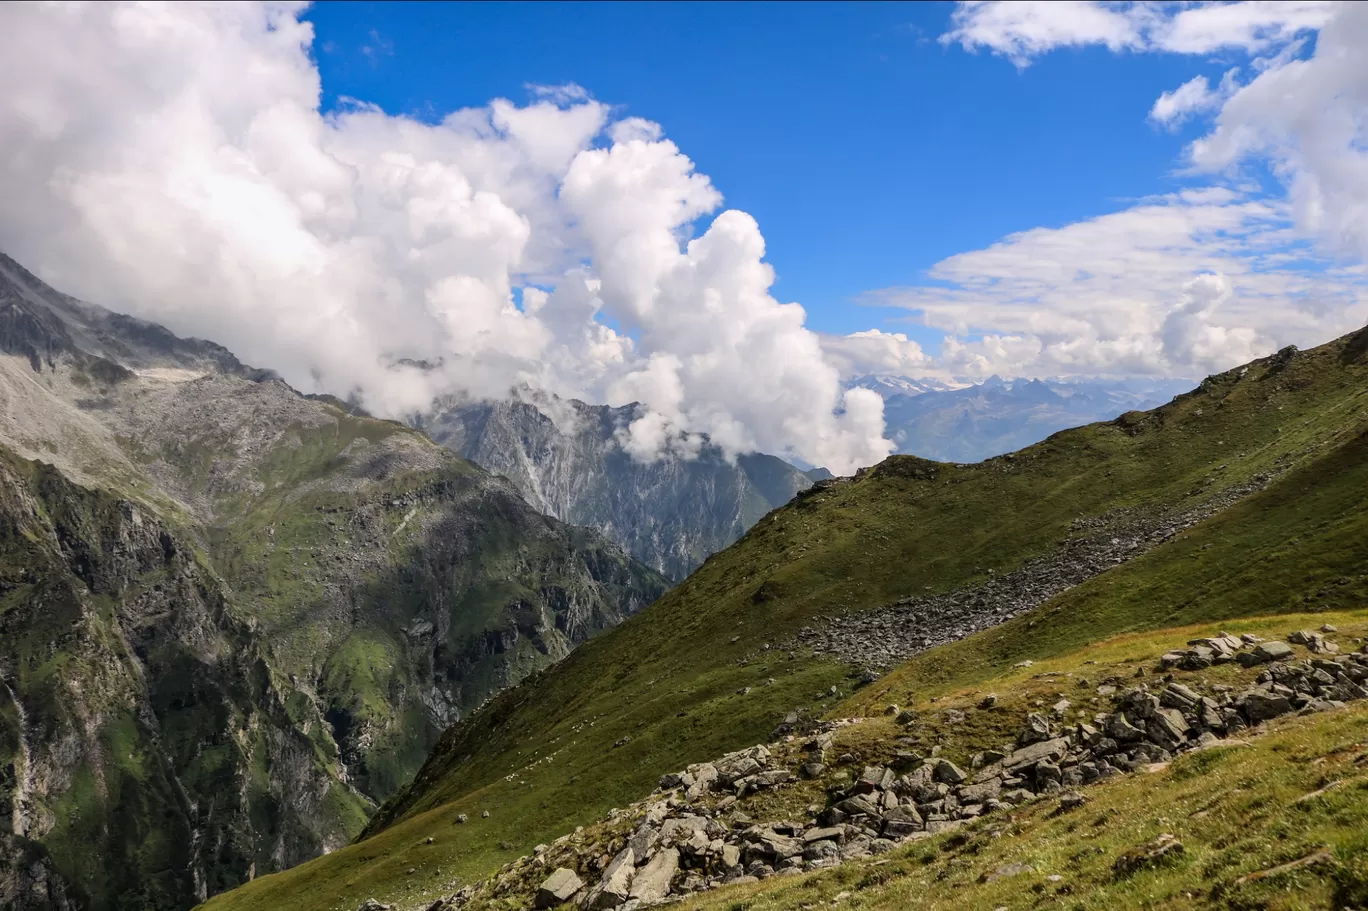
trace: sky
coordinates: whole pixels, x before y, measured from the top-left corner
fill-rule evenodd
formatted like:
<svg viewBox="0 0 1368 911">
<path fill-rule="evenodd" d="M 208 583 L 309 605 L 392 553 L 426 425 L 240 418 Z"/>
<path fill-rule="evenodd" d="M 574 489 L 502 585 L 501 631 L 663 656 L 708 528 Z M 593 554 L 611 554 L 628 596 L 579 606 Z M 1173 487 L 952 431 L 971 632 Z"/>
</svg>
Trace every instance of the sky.
<svg viewBox="0 0 1368 911">
<path fill-rule="evenodd" d="M 440 395 L 502 396 L 517 384 L 600 402 L 648 406 L 622 439 L 639 458 L 692 451 L 699 430 L 732 453 L 761 449 L 844 472 L 887 455 L 880 398 L 849 383 L 865 373 L 937 377 L 1128 375 L 1201 377 L 1291 344 L 1313 345 L 1368 323 L 1368 58 L 1368 5 L 1294 1 L 1253 3 L 669 4 L 5 4 L 0 19 L 13 51 L 0 58 L 0 246 L 62 290 L 226 344 L 248 362 L 276 369 L 298 389 L 356 396 L 381 415 L 411 415 Z"/>
</svg>

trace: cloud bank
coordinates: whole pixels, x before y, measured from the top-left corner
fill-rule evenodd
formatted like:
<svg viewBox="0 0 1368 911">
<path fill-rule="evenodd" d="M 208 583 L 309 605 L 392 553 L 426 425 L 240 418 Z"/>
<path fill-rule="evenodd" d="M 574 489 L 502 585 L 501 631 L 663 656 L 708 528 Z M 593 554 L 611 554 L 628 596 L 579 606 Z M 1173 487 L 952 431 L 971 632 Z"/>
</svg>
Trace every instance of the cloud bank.
<svg viewBox="0 0 1368 911">
<path fill-rule="evenodd" d="M 698 237 L 693 228 L 720 209 L 722 196 L 655 124 L 635 118 L 615 120 L 609 108 L 575 87 L 542 87 L 528 105 L 496 100 L 429 125 L 358 103 L 332 116 L 320 113 L 320 78 L 309 54 L 314 35 L 298 4 L 7 4 L 0 11 L 7 49 L 0 57 L 0 246 L 63 290 L 226 344 L 248 362 L 274 368 L 298 389 L 360 395 L 368 407 L 389 416 L 424 410 L 436 395 L 458 391 L 497 397 L 517 383 L 615 404 L 641 400 L 652 412 L 627 432 L 631 450 L 646 459 L 674 445 L 680 430 L 706 433 L 731 453 L 763 449 L 846 472 L 886 456 L 881 399 L 863 389 L 846 392 L 799 305 L 776 301 L 759 226 L 742 211 L 721 211 Z"/>
</svg>

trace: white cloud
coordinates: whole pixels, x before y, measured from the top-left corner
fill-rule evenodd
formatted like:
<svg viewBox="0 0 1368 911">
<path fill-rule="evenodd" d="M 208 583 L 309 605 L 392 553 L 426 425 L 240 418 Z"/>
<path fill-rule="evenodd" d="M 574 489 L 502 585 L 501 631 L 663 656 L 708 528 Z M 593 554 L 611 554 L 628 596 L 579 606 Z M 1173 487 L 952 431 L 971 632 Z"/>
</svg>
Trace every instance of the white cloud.
<svg viewBox="0 0 1368 911">
<path fill-rule="evenodd" d="M 1232 96 L 1239 88 L 1236 81 L 1238 69 L 1231 69 L 1225 75 L 1217 88 L 1212 90 L 1206 77 L 1199 75 L 1171 91 L 1162 93 L 1153 105 L 1149 114 L 1150 120 L 1160 126 L 1172 128 L 1194 115 L 1218 109 L 1224 100 Z"/>
<path fill-rule="evenodd" d="M 1339 253 L 1361 262 L 1368 260 L 1368 59 L 1363 52 L 1368 45 L 1368 6 L 1356 3 L 1343 4 L 1318 35 L 1313 56 L 1303 59 L 1285 59 L 1267 67 L 1223 104 L 1211 133 L 1191 145 L 1189 157 L 1196 166 L 1210 170 L 1228 169 L 1250 159 L 1267 163 L 1289 188 L 1289 197 L 1298 223 Z"/>
<path fill-rule="evenodd" d="M 531 104 L 495 100 L 432 124 L 387 115 L 363 100 L 328 118 L 319 114 L 320 78 L 308 54 L 314 35 L 298 4 L 107 4 L 10 4 L 0 8 L 6 50 L 0 62 L 0 246 L 62 289 L 224 343 L 250 363 L 273 367 L 304 391 L 361 392 L 368 406 L 388 415 L 422 408 L 436 395 L 461 390 L 496 396 L 516 383 L 589 398 L 640 398 L 654 413 L 630 432 L 633 449 L 643 456 L 673 445 L 679 429 L 705 433 L 732 452 L 761 448 L 847 471 L 886 455 L 880 400 L 857 391 L 845 394 L 800 306 L 774 300 L 759 227 L 743 212 L 725 211 L 696 239 L 692 223 L 718 210 L 722 196 L 653 122 L 618 119 L 579 86 L 531 87 Z M 393 366 L 398 358 L 427 361 L 433 370 Z"/>
<path fill-rule="evenodd" d="M 844 335 L 828 335 L 822 337 L 822 346 L 828 358 L 840 369 L 843 379 L 869 374 L 916 376 L 934 365 L 918 343 L 910 339 L 904 333 L 886 332 L 876 328 Z"/>
<path fill-rule="evenodd" d="M 1360 270 L 1336 267 L 1312 255 L 1293 226 L 1293 214 L 1284 204 L 1248 197 L 1228 188 L 1214 187 L 1145 200 L 1124 210 L 1058 228 L 1039 228 L 1015 234 L 987 248 L 951 256 L 929 270 L 930 285 L 875 291 L 869 301 L 916 312 L 914 318 L 949 335 L 924 374 L 953 376 L 1088 374 L 1194 376 L 1230 367 L 1286 344 L 1312 345 L 1368 322 L 1368 283 Z M 1218 275 L 1222 294 L 1210 294 L 1212 275 Z M 878 359 L 869 355 L 862 363 L 873 367 Z"/>
<path fill-rule="evenodd" d="M 1204 54 L 1226 49 L 1257 53 L 1287 43 L 1301 33 L 1320 28 L 1334 11 L 1336 3 L 1316 0 L 1249 0 L 1192 4 L 1147 2 L 1014 2 L 961 2 L 952 17 L 951 28 L 940 40 L 946 44 L 956 43 L 971 51 L 983 49 L 1005 56 L 1018 66 L 1026 66 L 1036 56 L 1064 47 L 1103 46 L 1112 51 L 1157 52 Z"/>
</svg>

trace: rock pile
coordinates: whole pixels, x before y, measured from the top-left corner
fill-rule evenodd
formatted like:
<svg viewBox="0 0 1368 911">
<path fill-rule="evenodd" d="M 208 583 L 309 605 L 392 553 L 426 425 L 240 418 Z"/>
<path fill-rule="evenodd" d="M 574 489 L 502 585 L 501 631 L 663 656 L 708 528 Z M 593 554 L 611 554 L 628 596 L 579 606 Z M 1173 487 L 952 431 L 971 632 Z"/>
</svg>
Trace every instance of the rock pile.
<svg viewBox="0 0 1368 911">
<path fill-rule="evenodd" d="M 798 633 L 798 643 L 862 667 L 880 669 L 894 666 L 923 651 L 1001 624 L 1114 566 L 1141 555 L 1175 535 L 1267 485 L 1271 478 L 1261 475 L 1249 483 L 1226 490 L 1198 508 L 1175 515 L 1123 514 L 1075 522 L 1074 529 L 1084 534 L 1063 541 L 1054 553 L 996 577 L 979 586 L 939 595 L 906 598 L 880 609 L 850 616 L 824 618 L 822 625 L 805 627 Z"/>
<path fill-rule="evenodd" d="M 827 769 L 839 722 L 824 722 L 805 740 L 790 738 L 801 749 L 755 746 L 663 776 L 654 797 L 609 816 L 617 831 L 606 843 L 591 843 L 577 831 L 505 867 L 494 879 L 468 886 L 428 911 L 452 911 L 519 894 L 534 895 L 535 907 L 548 908 L 570 903 L 585 911 L 617 908 L 628 911 L 715 887 L 814 870 L 889 851 L 900 842 L 928 837 L 976 818 L 1049 795 L 1059 796 L 1059 812 L 1069 812 L 1087 801 L 1075 788 L 1217 743 L 1235 733 L 1291 711 L 1310 713 L 1368 697 L 1368 653 L 1337 656 L 1334 644 L 1319 634 L 1297 633 L 1288 638 L 1306 646 L 1312 657 L 1299 661 L 1289 643 L 1223 634 L 1190 641 L 1186 649 L 1164 654 L 1160 667 L 1191 667 L 1230 662 L 1261 669 L 1248 689 L 1202 684 L 1204 693 L 1169 678 L 1153 688 L 1142 684 L 1118 693 L 1110 686 L 1098 688 L 1111 699 L 1110 711 L 1097 712 L 1090 722 L 1063 723 L 1058 704 L 1053 714 L 1029 713 L 1014 743 L 973 755 L 966 769 L 943 757 L 897 752 L 890 766 L 867 766 L 853 782 L 843 773 L 841 786 L 829 788 L 826 806 L 809 806 L 810 821 L 756 821 L 743 813 L 737 801 L 753 793 L 786 785 L 796 774 L 776 759 L 776 750 L 800 762 L 798 776 L 821 779 Z M 1164 841 L 1117 860 L 1118 876 L 1159 862 L 1183 846 Z"/>
</svg>

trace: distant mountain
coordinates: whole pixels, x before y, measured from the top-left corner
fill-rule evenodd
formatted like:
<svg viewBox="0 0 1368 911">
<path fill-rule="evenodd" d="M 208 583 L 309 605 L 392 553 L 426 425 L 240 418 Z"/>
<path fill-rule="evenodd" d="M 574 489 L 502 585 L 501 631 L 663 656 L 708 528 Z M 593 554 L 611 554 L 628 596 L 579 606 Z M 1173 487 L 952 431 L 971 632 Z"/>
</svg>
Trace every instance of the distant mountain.
<svg viewBox="0 0 1368 911">
<path fill-rule="evenodd" d="M 1195 387 L 1195 381 L 1179 379 L 1004 379 L 994 376 L 980 383 L 963 385 L 902 377 L 866 376 L 850 383 L 877 391 L 885 400 L 886 436 L 896 444 L 897 452 L 940 461 L 975 462 L 1022 448 L 1064 429 L 1116 417 L 1128 411 L 1152 409 Z"/>
<path fill-rule="evenodd" d="M 271 373 L 247 368 L 222 347 L 69 298 L 0 255 L 0 909 L 183 909 L 236 884 L 344 846 L 380 802 L 406 783 L 446 725 L 656 599 L 668 583 L 593 530 L 572 527 L 538 513 L 507 483 L 401 425 L 349 413 L 332 400 L 302 397 Z"/>
<path fill-rule="evenodd" d="M 642 406 L 635 404 L 617 408 L 562 399 L 543 393 L 523 392 L 515 401 L 443 401 L 436 413 L 418 422 L 433 439 L 492 472 L 505 476 L 536 509 L 565 522 L 597 528 L 640 560 L 678 582 L 712 554 L 730 545 L 759 519 L 830 473 L 818 468 L 806 473 L 773 455 L 747 454 L 729 462 L 718 447 L 704 443 L 695 459 L 669 456 L 649 464 L 635 459 L 623 449 L 618 435 L 641 414 Z"/>
</svg>

